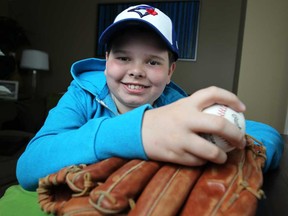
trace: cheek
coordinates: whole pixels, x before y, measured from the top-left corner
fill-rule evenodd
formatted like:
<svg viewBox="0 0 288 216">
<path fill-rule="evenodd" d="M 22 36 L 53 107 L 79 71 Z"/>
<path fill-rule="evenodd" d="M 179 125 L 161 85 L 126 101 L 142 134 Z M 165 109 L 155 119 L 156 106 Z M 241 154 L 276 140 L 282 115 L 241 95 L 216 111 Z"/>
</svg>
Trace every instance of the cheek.
<svg viewBox="0 0 288 216">
<path fill-rule="evenodd" d="M 167 85 L 170 81 L 170 77 L 168 75 L 168 71 L 167 73 L 161 72 L 156 72 L 155 74 L 155 72 L 151 75 L 151 79 L 149 80 L 153 80 L 154 85 L 156 85 L 160 87 L 161 86 L 166 86 L 166 83 Z"/>
<path fill-rule="evenodd" d="M 105 74 L 107 78 L 107 80 L 110 79 L 117 80 L 122 78 L 122 74 L 120 69 L 119 66 L 118 66 L 112 62 L 107 62 L 106 65 L 106 69 Z"/>
</svg>

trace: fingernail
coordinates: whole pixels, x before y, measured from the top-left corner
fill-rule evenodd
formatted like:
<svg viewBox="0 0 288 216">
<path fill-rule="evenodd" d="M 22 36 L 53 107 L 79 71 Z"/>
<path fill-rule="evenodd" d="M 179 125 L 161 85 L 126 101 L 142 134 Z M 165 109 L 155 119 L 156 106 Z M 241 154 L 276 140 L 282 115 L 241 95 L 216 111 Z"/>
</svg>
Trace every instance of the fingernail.
<svg viewBox="0 0 288 216">
<path fill-rule="evenodd" d="M 244 112 L 246 109 L 246 107 L 244 103 L 242 101 L 241 104 L 241 108 Z"/>
</svg>

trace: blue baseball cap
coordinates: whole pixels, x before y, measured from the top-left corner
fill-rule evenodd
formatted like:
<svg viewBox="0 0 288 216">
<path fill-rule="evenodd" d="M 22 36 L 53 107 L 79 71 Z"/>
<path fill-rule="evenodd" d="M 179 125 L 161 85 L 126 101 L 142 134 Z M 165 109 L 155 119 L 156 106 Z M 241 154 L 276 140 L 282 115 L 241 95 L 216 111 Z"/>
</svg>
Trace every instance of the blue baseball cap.
<svg viewBox="0 0 288 216">
<path fill-rule="evenodd" d="M 140 25 L 143 25 L 155 31 L 163 40 L 168 47 L 174 54 L 176 61 L 179 55 L 178 47 L 178 43 L 176 37 L 176 33 L 173 24 L 171 20 L 168 16 L 158 9 L 148 5 L 142 4 L 140 5 L 132 6 L 123 11 L 117 15 L 113 23 L 104 30 L 99 39 L 99 43 L 104 45 L 108 43 L 115 32 L 129 26 L 132 23 L 136 23 Z"/>
</svg>

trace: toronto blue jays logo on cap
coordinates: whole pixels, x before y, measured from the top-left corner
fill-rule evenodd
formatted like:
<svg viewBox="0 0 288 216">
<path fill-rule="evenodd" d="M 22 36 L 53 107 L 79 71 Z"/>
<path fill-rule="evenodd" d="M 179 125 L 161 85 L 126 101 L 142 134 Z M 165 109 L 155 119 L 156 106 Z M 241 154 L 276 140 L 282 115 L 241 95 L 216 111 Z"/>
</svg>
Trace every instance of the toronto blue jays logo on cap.
<svg viewBox="0 0 288 216">
<path fill-rule="evenodd" d="M 147 6 L 141 5 L 127 11 L 128 12 L 136 12 L 142 19 L 145 16 L 149 15 L 153 15 L 154 16 L 159 14 L 154 10 L 156 9 L 150 6 Z"/>
</svg>

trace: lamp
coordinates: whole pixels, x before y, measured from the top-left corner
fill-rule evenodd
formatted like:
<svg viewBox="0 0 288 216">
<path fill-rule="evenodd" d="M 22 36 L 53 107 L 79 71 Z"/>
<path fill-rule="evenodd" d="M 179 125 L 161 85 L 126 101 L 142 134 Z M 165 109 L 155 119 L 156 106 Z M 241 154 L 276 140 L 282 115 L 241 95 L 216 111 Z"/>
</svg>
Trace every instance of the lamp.
<svg viewBox="0 0 288 216">
<path fill-rule="evenodd" d="M 47 53 L 39 50 L 27 49 L 25 50 L 23 50 L 21 60 L 20 67 L 24 69 L 31 69 L 32 71 L 32 85 L 33 95 L 34 97 L 36 93 L 37 79 L 37 72 L 38 70 L 43 71 L 48 71 L 49 69 L 49 57 Z"/>
</svg>

